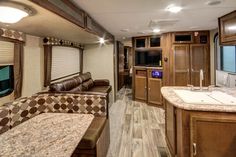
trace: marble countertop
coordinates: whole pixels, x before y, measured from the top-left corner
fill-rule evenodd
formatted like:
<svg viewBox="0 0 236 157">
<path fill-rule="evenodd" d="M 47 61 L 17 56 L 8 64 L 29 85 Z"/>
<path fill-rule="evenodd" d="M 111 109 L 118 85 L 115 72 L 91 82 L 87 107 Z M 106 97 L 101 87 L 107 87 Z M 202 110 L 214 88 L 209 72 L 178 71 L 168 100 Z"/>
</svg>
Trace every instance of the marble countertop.
<svg viewBox="0 0 236 157">
<path fill-rule="evenodd" d="M 174 91 L 175 90 L 182 90 L 186 89 L 190 90 L 189 87 L 185 87 L 169 86 L 165 86 L 167 87 L 162 87 L 161 92 L 163 97 L 172 104 L 176 107 L 179 108 L 186 110 L 208 111 L 223 112 L 236 112 L 236 105 L 222 104 L 199 104 L 187 103 L 182 100 Z M 230 95 L 236 97 L 236 89 L 219 87 L 216 87 L 212 88 L 212 91 L 220 91 Z"/>
<path fill-rule="evenodd" d="M 79 114 L 57 113 L 43 113 L 23 123 L 4 133 L 0 135 L 0 157 L 32 157 L 30 156 L 38 157 L 54 157 L 52 156 L 61 157 L 70 157 L 89 126 L 93 120 L 94 116 L 89 114 Z"/>
</svg>

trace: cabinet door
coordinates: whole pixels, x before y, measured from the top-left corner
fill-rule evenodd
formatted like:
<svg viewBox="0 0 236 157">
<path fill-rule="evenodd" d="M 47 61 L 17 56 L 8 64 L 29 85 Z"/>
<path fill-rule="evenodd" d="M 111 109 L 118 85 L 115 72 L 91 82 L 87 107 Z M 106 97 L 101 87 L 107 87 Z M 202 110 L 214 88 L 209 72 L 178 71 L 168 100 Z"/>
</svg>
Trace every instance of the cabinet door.
<svg viewBox="0 0 236 157">
<path fill-rule="evenodd" d="M 136 75 L 135 78 L 135 98 L 137 99 L 146 101 L 146 88 L 147 88 L 146 84 L 147 78 L 143 76 L 140 76 Z"/>
<path fill-rule="evenodd" d="M 190 83 L 190 75 L 189 71 L 190 65 L 189 57 L 190 59 L 189 50 L 189 45 L 187 44 L 183 44 L 179 45 L 174 45 L 173 50 L 173 73 L 174 79 L 173 77 L 174 85 L 177 86 L 185 86 Z"/>
<path fill-rule="evenodd" d="M 169 103 L 168 101 L 164 100 L 165 102 L 165 111 L 166 115 L 165 118 L 165 122 L 166 138 L 167 144 L 171 154 L 173 155 L 171 156 L 175 156 L 176 152 L 176 125 L 175 120 L 176 122 L 175 114 L 175 110 L 174 106 Z"/>
<path fill-rule="evenodd" d="M 190 52 L 191 76 L 191 84 L 195 86 L 200 86 L 200 69 L 202 69 L 204 73 L 204 75 L 203 86 L 207 86 L 209 81 L 209 64 L 208 52 L 208 48 L 206 45 L 202 44 L 193 44 L 191 45 L 190 46 Z"/>
<path fill-rule="evenodd" d="M 235 157 L 236 153 L 236 121 L 236 117 L 235 115 L 225 116 L 210 115 L 204 114 L 206 115 L 191 115 L 191 130 L 190 134 L 191 138 L 190 144 L 191 143 L 190 149 L 191 147 L 191 157 Z"/>
<path fill-rule="evenodd" d="M 161 103 L 161 89 L 162 83 L 161 79 L 152 78 L 148 78 L 148 103 L 155 104 L 156 104 L 160 105 Z"/>
</svg>

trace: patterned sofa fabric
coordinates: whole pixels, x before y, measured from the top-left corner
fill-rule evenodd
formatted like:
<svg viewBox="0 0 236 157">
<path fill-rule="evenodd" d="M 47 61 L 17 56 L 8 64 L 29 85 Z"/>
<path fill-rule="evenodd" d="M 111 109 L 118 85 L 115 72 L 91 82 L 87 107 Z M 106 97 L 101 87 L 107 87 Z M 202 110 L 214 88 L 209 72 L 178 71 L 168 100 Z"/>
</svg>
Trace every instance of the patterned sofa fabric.
<svg viewBox="0 0 236 157">
<path fill-rule="evenodd" d="M 42 113 L 51 112 L 69 113 L 73 113 L 92 114 L 99 117 L 108 117 L 108 109 L 107 107 L 108 103 L 108 99 L 106 94 L 82 94 L 74 93 L 76 94 L 70 93 L 71 94 L 65 93 L 49 93 L 40 93 L 30 97 L 22 98 L 11 103 L 6 104 L 0 107 L 0 134 L 12 128 L 29 119 Z"/>
<path fill-rule="evenodd" d="M 10 116 L 10 111 L 8 105 L 9 104 L 4 104 L 6 105 L 0 106 L 0 134 L 2 134 L 2 133 L 7 131 L 11 128 L 10 121 L 11 117 Z"/>
</svg>

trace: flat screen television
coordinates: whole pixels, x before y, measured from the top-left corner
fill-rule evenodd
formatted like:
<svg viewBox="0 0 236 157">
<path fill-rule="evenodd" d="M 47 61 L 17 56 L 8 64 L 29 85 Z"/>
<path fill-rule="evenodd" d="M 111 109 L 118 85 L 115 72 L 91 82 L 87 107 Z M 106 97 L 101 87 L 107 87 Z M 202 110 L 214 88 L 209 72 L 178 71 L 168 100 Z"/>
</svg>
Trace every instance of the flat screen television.
<svg viewBox="0 0 236 157">
<path fill-rule="evenodd" d="M 136 51 L 135 54 L 135 65 L 138 66 L 149 66 L 158 67 L 163 65 L 161 65 L 162 63 L 161 64 L 162 56 L 162 51 L 160 50 L 156 51 Z"/>
</svg>

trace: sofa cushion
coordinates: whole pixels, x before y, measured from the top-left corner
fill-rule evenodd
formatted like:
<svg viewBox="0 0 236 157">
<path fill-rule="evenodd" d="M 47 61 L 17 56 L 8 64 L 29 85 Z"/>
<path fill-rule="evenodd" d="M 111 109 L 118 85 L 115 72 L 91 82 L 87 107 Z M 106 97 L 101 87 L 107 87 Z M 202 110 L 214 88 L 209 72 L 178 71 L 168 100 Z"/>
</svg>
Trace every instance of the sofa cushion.
<svg viewBox="0 0 236 157">
<path fill-rule="evenodd" d="M 82 85 L 82 84 L 70 90 L 70 92 L 75 92 L 84 91 L 84 89 Z"/>
<path fill-rule="evenodd" d="M 54 83 L 51 85 L 50 86 L 50 91 L 68 91 L 74 88 L 80 84 L 81 82 L 74 78 L 69 78 L 71 79 L 67 79 L 59 82 Z"/>
<path fill-rule="evenodd" d="M 96 92 L 98 92 L 107 93 L 111 91 L 111 87 L 109 86 L 93 86 L 93 87 L 89 89 L 89 91 Z"/>
<path fill-rule="evenodd" d="M 102 132 L 106 123 L 106 118 L 104 117 L 94 117 L 93 121 L 92 122 L 86 132 L 79 144 L 78 147 L 80 149 L 93 149 L 95 147 L 96 143 Z"/>
<path fill-rule="evenodd" d="M 82 79 L 82 82 L 86 81 L 92 78 L 91 75 L 91 73 L 90 72 L 86 72 L 86 73 L 79 75 L 78 77 Z"/>
<path fill-rule="evenodd" d="M 10 110 L 8 105 L 6 104 L 1 106 L 0 107 L 0 134 L 1 134 L 7 131 L 11 128 L 10 123 L 10 118 L 11 120 L 10 115 Z"/>
<path fill-rule="evenodd" d="M 88 90 L 94 86 L 93 80 L 91 79 L 88 80 L 82 83 L 82 85 L 84 89 L 84 90 Z"/>
</svg>

